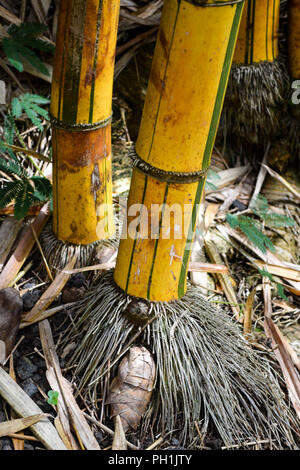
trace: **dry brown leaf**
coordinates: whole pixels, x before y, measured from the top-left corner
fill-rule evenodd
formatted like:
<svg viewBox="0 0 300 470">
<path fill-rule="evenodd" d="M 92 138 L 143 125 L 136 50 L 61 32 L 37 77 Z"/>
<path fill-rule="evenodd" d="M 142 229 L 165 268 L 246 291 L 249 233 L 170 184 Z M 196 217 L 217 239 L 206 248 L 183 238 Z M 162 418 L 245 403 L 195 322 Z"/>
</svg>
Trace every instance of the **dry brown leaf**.
<svg viewBox="0 0 300 470">
<path fill-rule="evenodd" d="M 31 416 L 23 418 L 15 419 L 8 421 L 7 421 L 0 423 L 0 437 L 7 436 L 7 435 L 12 433 L 16 433 L 31 426 L 41 420 L 46 416 L 43 412 L 42 414 L 38 414 Z"/>
<path fill-rule="evenodd" d="M 3 398 L 18 415 L 24 417 L 24 418 L 31 417 L 38 414 L 43 414 L 41 409 L 36 404 L 10 376 L 1 366 L 0 369 L 0 394 Z M 41 441 L 48 450 L 66 450 L 66 448 L 59 436 L 55 428 L 46 416 L 43 420 L 30 425 L 31 430 L 36 437 Z"/>
<path fill-rule="evenodd" d="M 256 290 L 255 287 L 254 290 L 253 288 L 248 296 L 245 306 L 244 321 L 244 325 L 243 332 L 246 337 L 251 334 L 252 330 L 252 319 L 253 307 Z"/>
<path fill-rule="evenodd" d="M 267 269 L 268 272 L 274 275 L 284 278 L 300 282 L 300 270 L 295 269 L 290 267 L 279 266 L 277 265 L 264 263 L 263 261 L 259 260 L 255 260 L 255 262 L 259 267 Z"/>
<path fill-rule="evenodd" d="M 232 237 L 236 240 L 243 245 L 248 248 L 263 260 L 264 264 L 277 266 L 278 267 L 283 267 L 290 268 L 286 263 L 282 261 L 269 250 L 265 253 L 261 252 L 258 247 L 254 246 L 245 236 L 236 230 L 228 226 L 230 225 L 223 225 L 218 228 L 221 233 L 227 237 Z M 289 290 L 297 295 L 300 295 L 300 282 L 289 279 L 286 279 L 290 286 L 286 286 Z"/>
<path fill-rule="evenodd" d="M 125 432 L 130 427 L 137 428 L 150 400 L 155 378 L 155 364 L 151 354 L 146 348 L 133 346 L 119 364 L 118 374 L 113 380 L 111 384 L 107 404 L 111 404 L 111 416 L 115 417 L 119 415 Z"/>
<path fill-rule="evenodd" d="M 219 272 L 216 276 L 228 301 L 237 321 L 239 322 L 243 322 L 243 318 L 240 314 L 240 310 L 238 304 L 238 302 L 234 288 L 229 274 L 225 273 Z M 213 263 L 217 263 L 221 265 L 222 261 L 221 257 L 215 245 L 210 238 L 209 234 L 207 234 L 204 239 L 205 250 L 208 256 Z"/>
<path fill-rule="evenodd" d="M 32 310 L 23 316 L 22 320 L 21 327 L 23 327 L 34 322 L 38 321 L 43 313 L 47 308 L 58 296 L 64 287 L 68 280 L 70 275 L 63 272 L 59 272 L 53 281 L 32 309 Z M 76 257 L 74 256 L 71 260 L 66 266 L 66 270 L 73 268 L 76 262 Z"/>
<path fill-rule="evenodd" d="M 270 168 L 266 165 L 263 165 L 270 175 L 277 180 L 289 190 L 296 198 L 300 200 L 300 194 L 295 187 L 291 184 L 285 179 L 276 172 Z"/>
<path fill-rule="evenodd" d="M 265 316 L 264 327 L 266 336 L 272 340 L 272 347 L 276 357 L 280 365 L 286 384 L 291 401 L 298 416 L 300 419 L 300 377 L 294 365 L 288 349 L 285 344 L 278 328 L 271 319 L 272 310 L 271 297 L 271 288 L 268 283 L 264 283 L 263 287 L 265 307 Z"/>
<path fill-rule="evenodd" d="M 247 166 L 242 166 L 234 168 L 231 168 L 224 170 L 218 172 L 218 180 L 214 181 L 214 185 L 219 189 L 226 187 L 230 184 L 231 184 L 239 178 L 240 178 L 246 174 L 249 169 L 249 165 L 245 165 Z M 215 192 L 215 189 L 207 189 L 206 191 L 206 195 L 210 194 Z"/>
<path fill-rule="evenodd" d="M 113 441 L 112 446 L 112 450 L 127 450 L 127 446 L 125 434 L 122 424 L 122 420 L 118 414 L 115 419 L 115 432 Z"/>
<path fill-rule="evenodd" d="M 220 205 L 220 204 L 213 203 L 209 203 L 205 211 L 204 222 L 204 228 L 206 232 L 211 225 L 212 224 L 215 217 L 218 212 Z"/>
<path fill-rule="evenodd" d="M 202 262 L 194 261 L 190 261 L 188 271 L 191 272 L 203 272 L 219 274 L 228 274 L 228 269 L 225 265 L 221 264 L 206 263 Z"/>
<path fill-rule="evenodd" d="M 207 263 L 195 261 L 189 263 L 188 272 L 199 272 L 222 273 L 227 273 L 228 271 L 227 267 L 221 264 L 217 264 Z M 103 270 L 109 270 L 115 267 L 116 263 L 115 260 L 111 262 L 105 263 L 84 267 L 72 269 L 68 269 L 64 268 L 61 272 L 70 275 L 82 272 L 90 271 Z"/>
<path fill-rule="evenodd" d="M 5 265 L 0 275 L 0 288 L 4 288 L 9 286 L 16 276 L 26 260 L 32 249 L 35 243 L 35 239 L 32 232 L 30 224 L 27 229 L 21 238 L 16 247 L 14 251 Z M 49 217 L 48 213 L 48 204 L 46 204 L 41 210 L 38 216 L 34 219 L 33 226 L 35 231 L 38 236 L 46 223 Z"/>
<path fill-rule="evenodd" d="M 59 398 L 58 400 L 60 413 L 59 418 L 64 431 L 63 437 L 68 439 L 69 444 L 73 449 L 78 447 L 71 433 L 71 427 L 76 434 L 80 447 L 89 450 L 100 450 L 100 447 L 82 412 L 77 404 L 72 392 L 72 385 L 62 375 L 59 362 L 54 343 L 51 328 L 48 320 L 43 320 L 39 325 L 40 337 L 47 367 L 46 376 L 51 388 L 59 391 Z"/>
<path fill-rule="evenodd" d="M 14 449 L 14 450 L 23 451 L 24 449 L 24 440 L 13 437 L 12 436 L 12 441 Z M 13 361 L 13 353 L 10 357 L 9 366 L 9 374 L 11 377 L 15 382 L 17 381 L 16 378 Z M 13 409 L 12 409 L 10 413 L 11 420 L 12 419 L 14 419 L 18 418 L 17 414 L 15 413 Z M 16 436 L 19 434 L 21 433 L 17 433 Z"/>
<path fill-rule="evenodd" d="M 12 247 L 15 241 L 21 227 L 22 222 L 18 220 L 11 216 L 7 216 L 3 221 L 0 228 L 0 238 L 1 242 L 0 251 L 0 272 L 3 266 Z"/>
</svg>

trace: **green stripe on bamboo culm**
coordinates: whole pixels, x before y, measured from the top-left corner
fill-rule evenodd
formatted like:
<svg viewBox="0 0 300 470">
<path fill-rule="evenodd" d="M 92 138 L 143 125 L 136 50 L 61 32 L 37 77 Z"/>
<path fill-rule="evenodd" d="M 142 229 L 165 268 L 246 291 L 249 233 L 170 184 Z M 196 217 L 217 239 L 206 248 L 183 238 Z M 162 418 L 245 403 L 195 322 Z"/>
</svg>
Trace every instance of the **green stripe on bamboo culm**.
<svg viewBox="0 0 300 470">
<path fill-rule="evenodd" d="M 66 72 L 64 81 L 63 100 L 62 121 L 69 123 L 76 123 L 77 117 L 78 102 L 81 71 L 81 66 L 84 38 L 86 7 L 86 1 L 82 0 L 74 0 L 72 6 L 70 29 L 68 41 L 69 42 L 68 47 L 66 61 Z"/>
<path fill-rule="evenodd" d="M 140 215 L 139 217 L 139 221 L 137 225 L 135 237 L 130 257 L 130 259 L 126 283 L 125 292 L 128 293 L 128 289 L 131 273 L 133 261 L 133 257 L 134 257 L 137 240 L 137 234 L 140 227 L 140 223 L 142 219 L 142 214 L 146 193 L 147 189 L 148 177 L 146 174 L 145 177 L 143 192 L 142 198 Z"/>
<path fill-rule="evenodd" d="M 178 3 L 175 19 L 173 27 L 172 35 L 166 65 L 163 78 L 161 83 L 165 83 L 166 79 L 167 72 L 170 59 L 171 52 L 174 40 L 175 32 L 177 24 L 179 13 L 180 12 L 181 0 L 179 0 Z M 154 141 L 156 128 L 159 114 L 162 97 L 163 91 L 163 87 L 161 87 L 160 95 L 155 120 L 151 142 L 149 151 L 148 156 L 148 160 L 149 160 L 151 153 Z"/>
<path fill-rule="evenodd" d="M 185 288 L 189 258 L 193 241 L 198 212 L 199 206 L 204 188 L 206 179 L 206 177 L 198 182 L 197 190 L 193 207 L 192 213 L 185 250 L 183 255 L 181 271 L 180 273 L 178 287 L 178 297 L 181 298 L 185 293 Z"/>
<path fill-rule="evenodd" d="M 211 155 L 217 131 L 223 104 L 228 81 L 232 62 L 233 54 L 242 13 L 244 3 L 237 4 L 237 5 L 229 40 L 224 62 L 218 90 L 208 136 L 203 158 L 203 162 L 202 166 L 205 168 L 209 167 Z"/>
<path fill-rule="evenodd" d="M 158 237 L 155 242 L 153 257 L 150 272 L 149 281 L 148 279 L 147 295 L 147 299 L 150 300 L 150 294 L 152 281 L 153 273 L 154 268 L 156 259 L 157 251 L 161 233 L 162 223 L 163 220 L 166 203 L 169 187 L 169 183 L 166 183 L 166 187 L 164 196 L 164 200 L 162 206 L 162 210 L 160 216 Z"/>
<path fill-rule="evenodd" d="M 103 4 L 103 0 L 99 0 L 98 12 L 97 17 L 97 25 L 96 34 L 95 47 L 93 65 L 92 80 L 90 97 L 89 118 L 89 123 L 92 123 L 93 121 L 94 97 L 95 91 L 96 72 L 98 64 L 98 57 L 100 38 L 100 32 L 102 21 Z"/>
</svg>

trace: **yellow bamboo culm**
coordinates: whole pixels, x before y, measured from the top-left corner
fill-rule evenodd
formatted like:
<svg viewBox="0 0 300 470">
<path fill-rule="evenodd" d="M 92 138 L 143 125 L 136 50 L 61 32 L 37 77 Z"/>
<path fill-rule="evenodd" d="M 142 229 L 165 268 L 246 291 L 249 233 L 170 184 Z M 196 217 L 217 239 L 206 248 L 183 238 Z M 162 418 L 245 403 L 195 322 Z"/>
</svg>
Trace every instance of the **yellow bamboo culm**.
<svg viewBox="0 0 300 470">
<path fill-rule="evenodd" d="M 280 0 L 246 0 L 234 54 L 232 67 L 224 107 L 224 128 L 229 137 L 228 141 L 233 151 L 242 154 L 258 158 L 269 140 L 274 139 L 281 129 L 280 120 L 280 107 L 283 103 L 286 86 L 287 74 L 284 63 L 280 56 L 279 41 L 280 7 Z"/>
<path fill-rule="evenodd" d="M 289 125 L 289 131 L 288 140 L 292 154 L 300 163 L 300 111 L 299 98 L 300 62 L 300 0 L 290 0 L 288 6 L 289 6 L 288 17 L 288 58 L 289 74 L 291 82 L 291 99 L 288 110 L 289 110 L 289 117 L 288 121 Z"/>
<path fill-rule="evenodd" d="M 186 292 L 186 266 L 189 262 L 190 252 L 196 220 L 197 205 L 200 201 L 205 183 L 205 178 L 201 179 L 201 184 L 195 182 L 184 184 L 173 184 L 148 176 L 135 168 L 132 179 L 132 184 L 128 201 L 128 210 L 127 226 L 123 233 L 126 238 L 121 240 L 117 265 L 115 271 L 115 279 L 117 283 L 123 290 L 131 295 L 157 301 L 161 300 L 168 301 L 175 300 Z M 139 236 L 136 237 L 137 224 L 140 231 Z"/>
<path fill-rule="evenodd" d="M 55 54 L 50 108 L 52 120 L 53 140 L 53 230 L 57 239 L 73 244 L 86 245 L 96 241 L 110 238 L 115 232 L 112 201 L 111 136 L 112 92 L 115 53 L 120 0 L 66 0 L 60 4 L 57 38 L 57 45 Z"/>
<path fill-rule="evenodd" d="M 243 64 L 247 65 L 266 61 L 271 62 L 277 59 L 279 54 L 278 39 L 279 24 L 280 0 L 246 0 L 233 59 L 233 64 Z"/>
<path fill-rule="evenodd" d="M 289 69 L 290 75 L 292 79 L 300 79 L 300 0 L 289 0 L 289 26 L 288 41 L 289 63 Z"/>
<path fill-rule="evenodd" d="M 186 291 L 186 276 L 195 227 L 197 211 L 202 195 L 222 106 L 243 5 L 242 1 L 220 2 L 209 1 L 200 7 L 199 2 L 171 0 L 166 0 L 161 21 L 136 148 L 137 157 L 128 202 L 128 217 L 123 229 L 114 277 L 116 283 L 128 294 L 153 301 L 171 301 L 182 297 Z"/>
</svg>

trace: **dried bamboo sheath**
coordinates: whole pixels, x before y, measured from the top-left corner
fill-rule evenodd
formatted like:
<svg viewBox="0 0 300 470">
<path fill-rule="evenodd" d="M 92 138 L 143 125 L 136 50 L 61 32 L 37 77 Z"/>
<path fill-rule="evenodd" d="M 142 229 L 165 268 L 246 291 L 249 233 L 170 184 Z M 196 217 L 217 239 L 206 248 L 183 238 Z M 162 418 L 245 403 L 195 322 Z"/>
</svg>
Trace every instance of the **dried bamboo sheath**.
<svg viewBox="0 0 300 470">
<path fill-rule="evenodd" d="M 232 69 L 228 86 L 225 103 L 226 121 L 229 134 L 237 138 L 238 143 L 241 138 L 245 148 L 245 142 L 256 144 L 264 144 L 267 139 L 274 137 L 280 128 L 278 107 L 283 103 L 287 82 L 287 75 L 279 54 L 279 34 L 280 0 L 246 0 L 234 56 Z"/>
<path fill-rule="evenodd" d="M 232 2 L 221 9 L 213 6 L 211 0 L 205 8 L 186 1 L 167 0 L 159 32 L 136 149 L 136 157 L 129 198 L 129 207 L 142 206 L 135 234 L 130 228 L 135 216 L 129 214 L 120 245 L 118 259 L 114 276 L 115 282 L 128 294 L 153 301 L 172 301 L 185 295 L 187 270 L 195 227 L 198 206 L 201 199 L 226 87 L 243 4 L 242 2 Z M 150 210 L 155 204 L 162 209 L 155 214 Z M 150 235 L 151 228 L 156 233 L 154 237 Z"/>
<path fill-rule="evenodd" d="M 54 175 L 53 180 L 53 231 L 58 239 L 68 243 L 86 245 L 96 241 L 110 238 L 115 230 L 113 218 L 111 164 L 111 108 L 114 62 L 119 11 L 119 0 L 66 0 L 60 4 L 59 17 L 51 96 L 51 114 L 52 118 Z"/>
</svg>

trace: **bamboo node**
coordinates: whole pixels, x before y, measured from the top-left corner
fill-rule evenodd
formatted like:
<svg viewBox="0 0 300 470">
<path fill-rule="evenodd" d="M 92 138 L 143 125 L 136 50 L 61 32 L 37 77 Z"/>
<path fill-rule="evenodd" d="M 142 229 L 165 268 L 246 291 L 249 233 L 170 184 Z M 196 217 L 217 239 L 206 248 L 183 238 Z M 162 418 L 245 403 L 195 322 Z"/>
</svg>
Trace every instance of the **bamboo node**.
<svg viewBox="0 0 300 470">
<path fill-rule="evenodd" d="M 209 0 L 186 0 L 187 2 L 192 4 L 196 6 L 207 7 L 219 7 L 223 6 L 239 4 L 244 2 L 244 0 L 237 0 L 225 1 L 227 0 L 222 1 L 222 0 L 217 3 L 216 2 L 212 3 L 208 3 Z"/>
<path fill-rule="evenodd" d="M 107 118 L 102 120 L 94 123 L 68 123 L 64 121 L 61 121 L 54 117 L 55 116 L 50 116 L 51 124 L 53 127 L 66 130 L 78 132 L 94 130 L 105 127 L 112 121 L 112 114 Z"/>
<path fill-rule="evenodd" d="M 137 155 L 134 149 L 131 149 L 129 155 L 133 160 L 133 167 L 145 174 L 161 181 L 171 183 L 187 184 L 197 182 L 202 179 L 206 177 L 209 170 L 210 166 L 204 169 L 198 171 L 190 172 L 178 172 L 166 171 L 151 165 L 145 161 Z"/>
</svg>

